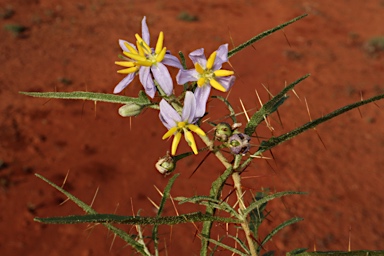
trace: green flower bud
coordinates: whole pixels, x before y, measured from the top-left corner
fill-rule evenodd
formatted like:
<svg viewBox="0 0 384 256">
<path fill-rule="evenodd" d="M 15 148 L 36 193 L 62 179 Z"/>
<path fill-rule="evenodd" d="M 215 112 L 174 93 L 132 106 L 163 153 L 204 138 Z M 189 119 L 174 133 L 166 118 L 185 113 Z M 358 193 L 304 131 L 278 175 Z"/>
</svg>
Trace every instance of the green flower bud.
<svg viewBox="0 0 384 256">
<path fill-rule="evenodd" d="M 233 131 L 232 130 L 231 126 L 227 123 L 223 122 L 217 125 L 215 129 L 215 139 L 221 142 L 227 142 L 229 137 L 231 136 Z"/>
<path fill-rule="evenodd" d="M 162 174 L 167 175 L 174 171 L 174 170 L 176 167 L 176 163 L 172 157 L 167 153 L 167 155 L 160 158 L 155 165 L 156 169 Z"/>
<path fill-rule="evenodd" d="M 139 115 L 144 107 L 141 105 L 131 102 L 127 104 L 120 107 L 118 111 L 119 115 L 120 115 L 123 117 L 128 117 L 135 116 Z"/>
</svg>

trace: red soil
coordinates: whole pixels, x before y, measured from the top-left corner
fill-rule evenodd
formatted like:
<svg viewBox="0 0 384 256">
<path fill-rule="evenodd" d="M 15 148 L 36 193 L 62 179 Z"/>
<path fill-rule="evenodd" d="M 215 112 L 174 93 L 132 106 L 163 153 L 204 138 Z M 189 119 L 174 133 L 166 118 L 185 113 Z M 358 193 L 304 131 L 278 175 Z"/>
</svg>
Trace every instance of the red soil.
<svg viewBox="0 0 384 256">
<path fill-rule="evenodd" d="M 161 141 L 165 129 L 158 120 L 158 112 L 150 110 L 131 120 L 117 116 L 118 105 L 77 101 L 36 99 L 20 95 L 18 91 L 76 91 L 111 92 L 122 76 L 115 73 L 118 68 L 114 63 L 120 51 L 117 41 L 120 37 L 132 42 L 134 33 L 140 32 L 140 20 L 146 15 L 153 42 L 161 29 L 165 32 L 166 47 L 175 53 L 181 49 L 185 54 L 203 46 L 208 54 L 224 43 L 237 45 L 257 34 L 307 12 L 308 17 L 266 38 L 230 59 L 238 79 L 228 97 L 237 111 L 241 111 L 239 97 L 251 112 L 260 106 L 254 90 L 259 93 L 263 103 L 269 99 L 263 83 L 274 95 L 289 83 L 309 72 L 312 76 L 295 88 L 300 100 L 292 94 L 279 111 L 284 127 L 279 126 L 277 114 L 270 117 L 276 136 L 310 120 L 305 105 L 306 98 L 313 119 L 349 103 L 384 92 L 384 62 L 382 53 L 367 51 L 367 41 L 383 33 L 384 2 L 380 0 L 370 1 L 306 1 L 302 0 L 280 1 L 106 1 L 99 0 L 85 1 L 14 1 L 10 4 L 3 0 L 0 5 L 2 11 L 12 8 L 14 13 L 0 20 L 1 27 L 11 23 L 26 26 L 27 30 L 16 37 L 6 29 L 0 29 L 0 98 L 0 158 L 3 162 L 0 168 L 0 250 L 2 255 L 130 255 L 130 249 L 100 226 L 90 228 L 86 225 L 45 225 L 33 221 L 34 217 L 82 214 L 81 210 L 71 202 L 59 205 L 66 198 L 32 174 L 39 173 L 60 185 L 69 171 L 65 188 L 89 204 L 98 190 L 93 206 L 98 212 L 128 215 L 141 209 L 141 215 L 154 215 L 154 208 L 146 197 L 158 202 L 160 197 L 153 186 L 163 189 L 168 180 L 157 173 L 153 165 L 170 147 L 170 141 Z M 256 160 L 244 175 L 244 187 L 257 191 L 264 187 L 274 191 L 297 190 L 310 192 L 305 196 L 294 196 L 273 202 L 268 209 L 272 211 L 263 228 L 263 235 L 286 219 L 299 216 L 306 220 L 281 231 L 266 247 L 282 253 L 300 247 L 321 250 L 347 250 L 350 239 L 351 249 L 383 249 L 384 225 L 384 181 L 384 124 L 383 101 L 348 113 L 273 149 L 274 160 Z M 173 197 L 208 193 L 210 184 L 224 168 L 211 156 L 190 179 L 190 174 L 205 155 L 201 154 L 179 163 L 177 171 L 181 173 L 172 192 Z M 161 228 L 168 255 L 198 255 L 200 243 L 192 224 Z M 221 102 L 212 101 L 209 106 L 212 118 L 222 115 Z M 176 18 L 183 12 L 198 16 L 198 21 L 186 22 Z M 131 96 L 136 96 L 140 86 L 138 80 L 123 92 Z M 271 136 L 264 123 L 258 130 L 259 136 Z M 178 206 L 179 212 L 195 211 L 194 205 Z M 166 208 L 165 215 L 175 214 L 170 203 Z M 252 143 L 259 144 L 255 137 Z"/>
</svg>

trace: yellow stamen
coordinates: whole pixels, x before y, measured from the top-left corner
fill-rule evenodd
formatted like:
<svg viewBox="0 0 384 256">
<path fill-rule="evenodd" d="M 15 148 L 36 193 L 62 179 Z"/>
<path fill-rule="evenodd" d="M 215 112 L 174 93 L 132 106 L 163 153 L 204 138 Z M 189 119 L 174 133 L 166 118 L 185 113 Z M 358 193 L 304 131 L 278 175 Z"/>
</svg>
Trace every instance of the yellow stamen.
<svg viewBox="0 0 384 256">
<path fill-rule="evenodd" d="M 120 66 L 127 67 L 134 67 L 135 65 L 135 63 L 126 61 L 115 61 L 115 64 Z"/>
<path fill-rule="evenodd" d="M 177 131 L 178 127 L 174 126 L 176 127 L 173 127 L 164 134 L 162 138 L 163 140 L 170 137 L 171 136 Z"/>
<path fill-rule="evenodd" d="M 189 145 L 192 149 L 194 153 L 194 154 L 198 154 L 198 152 L 196 144 L 193 136 L 191 132 L 186 129 L 184 129 L 185 140 L 186 140 Z"/>
<path fill-rule="evenodd" d="M 158 38 L 155 50 L 155 53 L 157 54 L 161 53 L 159 52 L 162 51 L 164 38 L 163 32 L 161 31 Z"/>
<path fill-rule="evenodd" d="M 201 87 L 206 83 L 206 78 L 202 77 L 198 79 L 197 84 L 200 88 Z"/>
<path fill-rule="evenodd" d="M 154 63 L 149 60 L 146 60 L 144 61 L 137 61 L 137 65 L 138 64 L 142 66 L 144 66 L 151 67 L 153 64 Z"/>
<path fill-rule="evenodd" d="M 117 73 L 122 74 L 126 74 L 133 73 L 137 71 L 138 71 L 139 67 L 135 66 L 134 67 L 130 67 L 125 69 L 119 70 L 118 69 Z"/>
<path fill-rule="evenodd" d="M 199 127 L 197 125 L 189 124 L 188 126 L 187 124 L 187 128 L 192 131 L 201 136 L 206 136 L 205 132 Z"/>
<path fill-rule="evenodd" d="M 184 128 L 186 126 L 186 122 L 178 122 L 177 125 L 178 128 Z"/>
<path fill-rule="evenodd" d="M 223 92 L 226 92 L 226 89 L 218 82 L 214 79 L 210 79 L 210 85 L 216 89 Z"/>
<path fill-rule="evenodd" d="M 171 153 L 173 155 L 175 155 L 176 151 L 182 135 L 179 131 L 174 137 L 172 144 Z"/>
<path fill-rule="evenodd" d="M 143 47 L 142 46 L 139 42 L 140 41 L 136 41 L 136 43 L 138 50 L 138 54 L 141 56 L 145 56 Z"/>
<path fill-rule="evenodd" d="M 234 72 L 229 70 L 218 70 L 214 71 L 215 76 L 220 76 L 218 77 L 223 76 L 229 76 L 234 74 Z"/>
<path fill-rule="evenodd" d="M 124 42 L 124 44 L 128 49 L 131 53 L 137 54 L 138 53 L 135 48 L 131 46 L 128 42 Z"/>
<path fill-rule="evenodd" d="M 208 70 L 212 69 L 217 53 L 216 51 L 214 52 L 213 52 L 210 56 L 207 61 L 206 67 Z"/>
<path fill-rule="evenodd" d="M 143 56 L 137 54 L 126 52 L 124 52 L 122 53 L 131 59 L 138 61 L 146 61 L 147 59 Z"/>
<path fill-rule="evenodd" d="M 135 34 L 135 36 L 141 46 L 145 48 L 144 49 L 148 55 L 149 54 L 151 53 L 151 49 L 145 41 L 137 34 Z"/>
<path fill-rule="evenodd" d="M 166 53 L 166 47 L 164 47 L 157 56 L 156 59 L 157 62 L 161 62 L 163 60 Z"/>
<path fill-rule="evenodd" d="M 201 67 L 199 63 L 195 63 L 195 69 L 199 74 L 203 74 L 204 73 L 204 69 Z"/>
</svg>

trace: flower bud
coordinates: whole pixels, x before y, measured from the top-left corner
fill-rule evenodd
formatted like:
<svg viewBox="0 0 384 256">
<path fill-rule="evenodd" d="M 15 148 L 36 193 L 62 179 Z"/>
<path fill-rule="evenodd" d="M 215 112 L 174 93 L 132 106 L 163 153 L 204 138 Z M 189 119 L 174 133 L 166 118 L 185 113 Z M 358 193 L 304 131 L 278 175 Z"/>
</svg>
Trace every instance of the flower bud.
<svg viewBox="0 0 384 256">
<path fill-rule="evenodd" d="M 139 115 L 144 107 L 141 105 L 131 102 L 129 102 L 129 103 L 120 107 L 118 111 L 119 115 L 120 115 L 123 117 L 128 117 L 135 116 Z"/>
<path fill-rule="evenodd" d="M 239 154 L 244 154 L 249 151 L 250 147 L 250 143 L 249 143 L 251 138 L 247 134 L 241 133 L 235 133 L 237 134 L 233 134 L 228 140 L 228 142 L 231 153 L 236 155 Z"/>
<path fill-rule="evenodd" d="M 176 167 L 176 163 L 172 157 L 167 153 L 167 155 L 160 158 L 155 165 L 156 169 L 162 174 L 167 175 L 174 171 L 174 170 Z"/>
<path fill-rule="evenodd" d="M 215 129 L 215 139 L 218 141 L 223 142 L 227 142 L 229 137 L 232 135 L 232 129 L 230 125 L 227 123 L 223 122 L 218 124 L 217 125 Z"/>
</svg>

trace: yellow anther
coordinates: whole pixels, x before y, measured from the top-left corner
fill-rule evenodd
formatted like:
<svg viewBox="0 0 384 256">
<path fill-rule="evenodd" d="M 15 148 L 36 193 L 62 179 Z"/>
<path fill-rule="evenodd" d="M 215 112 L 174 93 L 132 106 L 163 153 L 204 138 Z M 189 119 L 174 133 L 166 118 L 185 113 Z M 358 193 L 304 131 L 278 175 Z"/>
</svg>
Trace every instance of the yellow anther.
<svg viewBox="0 0 384 256">
<path fill-rule="evenodd" d="M 164 47 L 156 57 L 156 61 L 159 62 L 160 62 L 164 59 L 166 52 L 166 47 Z"/>
<path fill-rule="evenodd" d="M 200 88 L 201 87 L 206 83 L 206 78 L 202 77 L 198 79 L 197 84 Z"/>
<path fill-rule="evenodd" d="M 184 128 L 185 127 L 187 123 L 185 122 L 178 122 L 177 125 L 178 128 Z"/>
<path fill-rule="evenodd" d="M 140 45 L 142 46 L 147 54 L 150 54 L 151 53 L 151 49 L 145 41 L 137 34 L 135 34 L 135 36 Z"/>
<path fill-rule="evenodd" d="M 171 136 L 176 132 L 177 132 L 178 127 L 174 126 L 176 127 L 173 127 L 164 134 L 162 138 L 163 140 L 170 137 Z"/>
<path fill-rule="evenodd" d="M 186 140 L 189 145 L 192 149 L 194 153 L 194 154 L 198 154 L 198 152 L 197 148 L 196 143 L 193 136 L 191 132 L 186 129 L 184 129 L 185 140 Z"/>
<path fill-rule="evenodd" d="M 161 31 L 158 38 L 155 50 L 155 53 L 158 54 L 162 51 L 163 47 L 164 35 L 162 31 Z"/>
<path fill-rule="evenodd" d="M 126 52 L 124 52 L 122 53 L 131 59 L 138 61 L 146 61 L 147 59 L 143 56 L 137 54 Z"/>
<path fill-rule="evenodd" d="M 199 74 L 203 74 L 204 72 L 204 70 L 199 63 L 196 62 L 195 65 L 195 69 Z"/>
<path fill-rule="evenodd" d="M 229 76 L 234 74 L 234 72 L 229 70 L 216 70 L 215 72 L 214 70 L 214 75 L 219 77 L 224 76 Z"/>
<path fill-rule="evenodd" d="M 115 64 L 120 66 L 127 67 L 134 67 L 135 65 L 135 63 L 126 61 L 115 61 Z"/>
<path fill-rule="evenodd" d="M 214 52 L 213 52 L 210 56 L 207 61 L 206 67 L 208 70 L 212 69 L 217 53 L 216 51 Z"/>
<path fill-rule="evenodd" d="M 142 56 L 145 56 L 143 47 L 142 46 L 139 42 L 140 41 L 136 41 L 136 43 L 138 50 L 138 54 Z"/>
<path fill-rule="evenodd" d="M 171 154 L 174 155 L 175 155 L 176 151 L 180 141 L 182 135 L 179 131 L 174 137 L 172 144 L 171 150 Z"/>
<path fill-rule="evenodd" d="M 128 42 L 124 42 L 124 44 L 131 53 L 137 54 L 138 53 L 136 49 L 129 44 Z"/>
<path fill-rule="evenodd" d="M 219 82 L 214 79 L 210 79 L 210 85 L 216 89 L 223 92 L 226 92 L 226 90 Z"/>
<path fill-rule="evenodd" d="M 137 71 L 138 71 L 139 67 L 135 66 L 136 67 L 125 68 L 127 69 L 118 70 L 117 73 L 122 74 L 126 74 L 133 73 Z"/>
<path fill-rule="evenodd" d="M 206 136 L 205 132 L 199 127 L 195 125 L 191 124 L 187 125 L 187 128 L 192 131 L 201 136 Z"/>
</svg>

